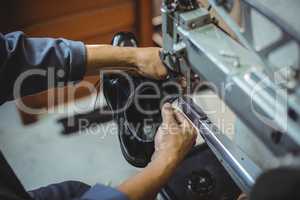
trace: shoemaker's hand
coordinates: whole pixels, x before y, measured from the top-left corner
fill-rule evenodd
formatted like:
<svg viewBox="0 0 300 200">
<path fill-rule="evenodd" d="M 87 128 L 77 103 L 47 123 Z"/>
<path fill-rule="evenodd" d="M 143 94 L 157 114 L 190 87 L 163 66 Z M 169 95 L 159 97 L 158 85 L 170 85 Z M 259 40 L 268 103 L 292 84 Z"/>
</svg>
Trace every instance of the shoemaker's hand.
<svg viewBox="0 0 300 200">
<path fill-rule="evenodd" d="M 189 151 L 195 143 L 197 135 L 197 131 L 180 111 L 175 110 L 177 109 L 172 108 L 171 104 L 167 103 L 162 107 L 162 113 L 163 123 L 159 128 L 155 138 L 155 151 L 153 156 L 153 160 L 157 159 L 161 159 L 166 160 L 170 159 L 175 162 L 178 163 L 183 160 L 185 156 Z"/>
<path fill-rule="evenodd" d="M 156 79 L 158 80 L 163 79 L 167 76 L 167 72 L 166 68 L 161 61 L 160 58 L 159 54 L 160 48 L 152 47 L 148 48 L 138 48 L 136 54 L 136 58 L 137 62 L 136 62 L 138 74 L 139 74 L 146 77 Z"/>
<path fill-rule="evenodd" d="M 167 103 L 162 107 L 162 114 L 163 122 L 158 131 L 155 138 L 155 151 L 151 162 L 141 172 L 122 183 L 118 188 L 122 192 L 131 200 L 150 199 L 154 199 L 159 190 L 167 183 L 169 179 L 175 172 L 178 165 L 184 158 L 191 148 L 196 140 L 196 130 L 183 115 L 172 108 L 171 104 Z"/>
</svg>

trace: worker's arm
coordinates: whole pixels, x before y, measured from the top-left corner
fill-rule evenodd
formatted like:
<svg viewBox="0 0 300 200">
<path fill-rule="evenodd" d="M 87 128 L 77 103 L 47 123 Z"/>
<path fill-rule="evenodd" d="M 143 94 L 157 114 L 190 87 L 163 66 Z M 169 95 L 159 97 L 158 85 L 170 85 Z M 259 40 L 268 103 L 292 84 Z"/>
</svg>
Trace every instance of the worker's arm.
<svg viewBox="0 0 300 200">
<path fill-rule="evenodd" d="M 164 78 L 167 74 L 166 69 L 161 62 L 159 56 L 159 48 L 146 48 L 124 47 L 116 47 L 109 45 L 86 45 L 87 52 L 87 56 L 86 75 L 94 75 L 99 73 L 99 70 L 111 70 L 113 69 L 125 71 L 155 79 L 160 79 Z"/>
<path fill-rule="evenodd" d="M 89 200 L 105 199 L 128 200 L 148 200 L 153 199 L 163 186 L 167 183 L 169 179 L 175 171 L 177 167 L 191 148 L 196 140 L 196 131 L 182 114 L 174 111 L 170 104 L 165 104 L 162 109 L 162 114 L 163 122 L 158 131 L 155 137 L 155 151 L 151 163 L 139 173 L 122 183 L 116 190 L 99 184 L 93 187 L 84 194 L 80 199 Z"/>
<path fill-rule="evenodd" d="M 161 188 L 166 184 L 178 165 L 184 158 L 193 145 L 196 140 L 196 131 L 184 116 L 180 113 L 174 111 L 170 104 L 165 104 L 162 111 L 163 122 L 156 135 L 155 142 L 155 150 L 152 162 L 143 170 L 139 173 L 126 181 L 117 188 L 126 195 L 131 200 L 149 199 L 154 198 Z"/>
<path fill-rule="evenodd" d="M 67 83 L 81 80 L 84 75 L 99 74 L 99 70 L 112 69 L 116 69 L 128 71 L 149 77 L 158 79 L 166 76 L 166 70 L 160 61 L 158 53 L 159 48 L 129 48 L 113 47 L 109 45 L 84 45 L 82 42 L 63 39 L 43 38 L 30 38 L 21 32 L 14 32 L 6 35 L 0 34 L 0 104 L 12 99 L 27 95 L 33 94 L 47 89 L 53 87 L 61 86 Z M 17 91 L 18 97 L 15 97 L 13 91 Z"/>
</svg>

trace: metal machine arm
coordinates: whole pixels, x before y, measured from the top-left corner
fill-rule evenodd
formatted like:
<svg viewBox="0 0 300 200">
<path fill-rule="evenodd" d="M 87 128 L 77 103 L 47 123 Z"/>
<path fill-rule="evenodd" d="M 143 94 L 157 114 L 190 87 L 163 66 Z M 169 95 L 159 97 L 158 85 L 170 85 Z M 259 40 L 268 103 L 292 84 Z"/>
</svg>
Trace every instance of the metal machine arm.
<svg viewBox="0 0 300 200">
<path fill-rule="evenodd" d="M 164 63 L 172 70 L 183 74 L 190 69 L 197 74 L 214 85 L 217 93 L 234 112 L 241 121 L 250 128 L 253 132 L 274 155 L 278 162 L 272 164 L 274 168 L 284 165 L 295 166 L 299 166 L 300 140 L 300 125 L 298 118 L 300 111 L 298 104 L 300 97 L 295 93 L 288 93 L 287 90 L 271 78 L 265 69 L 268 67 L 265 61 L 251 46 L 247 39 L 240 33 L 237 41 L 233 39 L 217 26 L 213 22 L 207 10 L 198 7 L 195 0 L 185 1 L 165 0 L 162 7 L 163 29 L 163 49 L 162 58 Z M 244 155 L 240 149 L 230 141 L 220 138 L 219 132 L 214 129 L 206 128 L 202 135 L 211 148 L 239 186 L 246 192 L 249 192 L 257 176 L 259 176 L 262 170 L 252 161 Z M 200 114 L 195 111 L 192 100 L 183 104 L 191 109 L 182 109 L 190 119 L 195 122 L 195 118 L 199 121 L 202 128 L 207 127 Z M 237 26 L 233 26 L 233 30 L 237 30 Z M 186 102 L 182 98 L 181 102 Z"/>
</svg>

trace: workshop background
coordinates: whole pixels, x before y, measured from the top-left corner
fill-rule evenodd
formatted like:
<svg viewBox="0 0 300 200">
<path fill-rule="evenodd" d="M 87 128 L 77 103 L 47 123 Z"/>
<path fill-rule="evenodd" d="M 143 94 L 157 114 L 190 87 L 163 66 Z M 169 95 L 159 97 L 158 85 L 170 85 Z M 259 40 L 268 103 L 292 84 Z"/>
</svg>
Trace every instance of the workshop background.
<svg viewBox="0 0 300 200">
<path fill-rule="evenodd" d="M 88 130 L 84 133 L 67 136 L 62 135 L 63 127 L 57 120 L 67 117 L 67 113 L 50 113 L 46 111 L 39 115 L 33 115 L 19 111 L 16 107 L 15 102 L 13 101 L 0 106 L 0 148 L 24 185 L 28 190 L 54 183 L 69 180 L 77 180 L 92 184 L 98 182 L 112 185 L 116 185 L 139 170 L 129 165 L 122 156 L 117 135 L 116 124 L 108 120 L 101 124 L 101 129 L 92 131 Z M 17 30 L 22 30 L 30 36 L 63 37 L 76 40 L 80 40 L 90 44 L 97 43 L 110 43 L 114 34 L 120 31 L 131 31 L 135 33 L 141 46 L 160 46 L 162 42 L 160 31 L 161 22 L 160 15 L 160 0 L 57 0 L 9 0 L 1 2 L 0 13 L 0 32 L 5 33 Z M 63 99 L 68 111 L 78 114 L 76 108 L 80 108 L 81 112 L 86 113 L 93 111 L 96 98 L 96 90 L 92 93 L 82 87 L 69 88 L 69 92 L 76 92 L 77 102 L 71 102 L 66 93 Z M 206 93 L 198 100 L 209 109 L 213 110 L 212 121 L 219 122 L 223 126 L 228 126 L 232 135 L 235 129 L 230 129 L 234 122 L 234 117 L 228 108 L 225 112 L 219 113 L 225 108 L 216 97 Z M 53 109 L 48 107 L 48 94 L 54 94 L 55 98 L 62 91 L 66 91 L 66 88 L 60 88 L 23 98 L 27 106 L 34 108 L 40 108 Z M 274 0 L 260 0 L 267 5 L 271 5 L 277 13 L 287 16 L 297 12 L 297 8 L 282 8 L 280 3 L 274 4 Z M 260 41 L 268 41 L 274 30 L 270 31 L 257 31 Z M 266 27 L 260 18 L 255 18 L 256 27 L 262 29 Z M 98 106 L 105 106 L 106 102 L 100 92 L 100 96 Z M 86 79 L 94 84 L 98 81 L 98 77 L 87 77 Z M 64 107 L 56 101 L 55 110 Z M 282 57 L 291 56 L 285 52 L 284 56 L 278 57 L 277 61 L 282 61 Z M 295 18 L 295 27 L 299 27 L 299 20 Z M 244 142 L 250 141 L 240 136 Z M 293 0 L 280 0 L 284 2 Z M 107 135 L 107 130 L 112 130 Z"/>
</svg>

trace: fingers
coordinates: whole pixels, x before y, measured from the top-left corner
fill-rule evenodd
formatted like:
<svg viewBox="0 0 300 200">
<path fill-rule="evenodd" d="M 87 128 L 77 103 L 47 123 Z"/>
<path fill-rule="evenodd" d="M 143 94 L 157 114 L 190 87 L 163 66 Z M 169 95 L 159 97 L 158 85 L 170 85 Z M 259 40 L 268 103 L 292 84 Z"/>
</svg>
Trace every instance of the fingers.
<svg viewBox="0 0 300 200">
<path fill-rule="evenodd" d="M 162 110 L 162 116 L 163 122 L 167 124 L 176 123 L 176 122 L 173 109 L 170 103 L 167 103 L 163 105 Z"/>
<path fill-rule="evenodd" d="M 195 128 L 191 123 L 184 115 L 181 111 L 177 110 L 174 111 L 176 120 L 180 123 L 180 126 L 183 130 L 183 132 L 191 134 L 194 138 L 196 141 L 197 136 L 197 132 Z"/>
<path fill-rule="evenodd" d="M 182 112 L 177 109 L 176 108 L 174 112 L 176 120 L 181 124 L 185 124 L 183 123 L 187 122 L 187 120 L 185 116 L 181 113 Z"/>
<path fill-rule="evenodd" d="M 189 130 L 192 130 L 194 128 L 191 123 L 184 115 L 181 111 L 177 110 L 175 110 L 175 117 L 177 121 L 178 121 L 180 125 L 183 129 L 184 130 L 188 132 L 192 132 Z"/>
<path fill-rule="evenodd" d="M 158 80 L 162 80 L 166 79 L 166 78 L 168 74 L 168 72 L 165 66 L 162 64 L 160 68 L 159 67 L 157 74 L 158 74 L 157 77 L 158 75 Z"/>
</svg>

